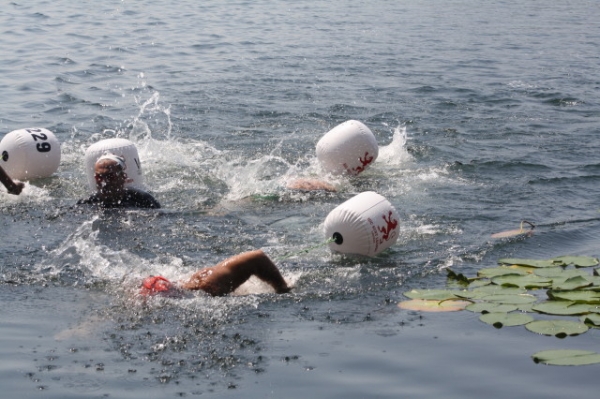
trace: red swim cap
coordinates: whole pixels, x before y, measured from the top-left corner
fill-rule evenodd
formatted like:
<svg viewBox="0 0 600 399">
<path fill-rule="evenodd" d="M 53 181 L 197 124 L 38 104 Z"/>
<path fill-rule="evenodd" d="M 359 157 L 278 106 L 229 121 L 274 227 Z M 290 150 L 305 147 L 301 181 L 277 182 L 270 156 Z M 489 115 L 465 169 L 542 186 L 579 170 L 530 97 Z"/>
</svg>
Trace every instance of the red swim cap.
<svg viewBox="0 0 600 399">
<path fill-rule="evenodd" d="M 155 295 L 159 293 L 165 293 L 169 291 L 174 288 L 173 284 L 165 278 L 161 276 L 150 276 L 143 280 L 140 294 L 145 295 Z"/>
</svg>

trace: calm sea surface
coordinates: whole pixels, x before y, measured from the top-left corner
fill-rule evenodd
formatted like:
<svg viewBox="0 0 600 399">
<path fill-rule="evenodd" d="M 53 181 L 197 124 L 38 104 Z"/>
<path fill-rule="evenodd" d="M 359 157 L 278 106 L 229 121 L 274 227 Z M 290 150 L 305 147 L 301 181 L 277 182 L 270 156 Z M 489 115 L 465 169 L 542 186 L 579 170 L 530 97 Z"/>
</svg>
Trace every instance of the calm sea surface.
<svg viewBox="0 0 600 399">
<path fill-rule="evenodd" d="M 407 289 L 446 287 L 446 267 L 469 276 L 505 257 L 547 258 L 562 255 L 600 256 L 600 10 L 597 1 L 330 1 L 119 1 L 7 1 L 0 11 L 0 133 L 36 126 L 51 129 L 61 142 L 62 161 L 54 176 L 28 183 L 21 197 L 10 196 L 0 188 L 0 384 L 3 398 L 164 398 L 168 397 L 335 398 L 597 398 L 600 366 L 554 367 L 535 364 L 529 356 L 544 349 L 600 349 L 599 329 L 562 340 L 533 334 L 520 327 L 496 329 L 479 321 L 476 313 L 419 314 L 397 308 Z M 130 298 L 142 276 L 159 273 L 176 280 L 235 253 L 260 247 L 274 259 L 295 288 L 292 294 L 277 296 L 254 280 L 228 298 L 197 297 L 138 304 Z M 126 137 L 138 146 L 146 184 L 165 208 L 160 211 L 100 212 L 72 205 L 90 193 L 83 167 L 85 149 L 100 139 Z M 394 246 L 373 259 L 333 255 L 323 244 L 323 220 L 335 206 L 367 189 L 383 194 L 401 214 L 401 236 Z M 381 147 L 379 160 L 359 178 L 328 178 L 340 190 L 333 194 L 299 194 L 281 189 L 288 178 L 319 175 L 314 145 L 329 129 L 350 118 L 369 125 Z M 493 240 L 490 233 L 517 228 L 524 218 L 537 225 L 533 237 Z"/>
</svg>

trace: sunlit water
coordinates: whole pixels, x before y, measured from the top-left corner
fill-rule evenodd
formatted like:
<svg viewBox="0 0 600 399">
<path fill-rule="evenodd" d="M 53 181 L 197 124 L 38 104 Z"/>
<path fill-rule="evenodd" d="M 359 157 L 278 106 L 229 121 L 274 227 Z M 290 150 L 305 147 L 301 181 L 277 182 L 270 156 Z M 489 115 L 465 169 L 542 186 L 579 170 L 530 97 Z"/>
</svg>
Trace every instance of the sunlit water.
<svg viewBox="0 0 600 399">
<path fill-rule="evenodd" d="M 50 178 L 30 182 L 18 198 L 0 189 L 0 276 L 2 364 L 0 378 L 6 397 L 229 397 L 476 397 L 595 397 L 598 366 L 562 368 L 535 365 L 529 356 L 538 350 L 570 348 L 597 350 L 598 331 L 565 340 L 537 336 L 520 328 L 495 329 L 478 321 L 477 314 L 421 315 L 396 308 L 406 289 L 444 287 L 446 267 L 470 275 L 506 256 L 542 258 L 568 254 L 599 256 L 599 61 L 598 7 L 595 1 L 566 2 L 506 1 L 491 4 L 458 0 L 421 2 L 351 1 L 323 3 L 305 1 L 201 2 L 76 2 L 62 1 L 9 2 L 0 13 L 0 86 L 2 93 L 1 132 L 43 125 L 61 140 L 62 159 L 59 171 Z M 275 260 L 295 290 L 279 297 L 253 279 L 228 298 L 213 298 L 200 294 L 180 299 L 136 300 L 134 294 L 141 277 L 159 273 L 176 281 L 238 252 L 261 247 Z M 85 148 L 99 140 L 114 137 L 130 138 L 138 147 L 146 186 L 163 205 L 162 211 L 95 211 L 73 205 L 90 193 L 83 166 Z M 328 213 L 344 200 L 369 189 L 384 195 L 402 215 L 398 244 L 373 259 L 333 255 L 325 245 L 322 224 Z M 347 119 L 359 119 L 373 130 L 381 149 L 376 163 L 357 178 L 326 176 L 316 162 L 315 144 L 328 130 Z M 338 188 L 337 193 L 299 193 L 284 190 L 285 182 L 299 176 L 322 177 Z M 492 240 L 491 233 L 517 228 L 523 218 L 537 224 L 533 237 Z"/>
</svg>

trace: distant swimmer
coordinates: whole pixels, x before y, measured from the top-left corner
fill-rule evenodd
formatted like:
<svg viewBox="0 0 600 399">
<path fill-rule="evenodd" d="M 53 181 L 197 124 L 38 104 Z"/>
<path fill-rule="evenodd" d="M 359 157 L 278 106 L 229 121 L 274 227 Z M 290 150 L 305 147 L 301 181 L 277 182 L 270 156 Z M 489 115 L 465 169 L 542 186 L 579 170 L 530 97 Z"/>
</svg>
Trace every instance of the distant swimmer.
<svg viewBox="0 0 600 399">
<path fill-rule="evenodd" d="M 22 191 L 24 187 L 24 183 L 14 181 L 5 171 L 1 166 L 0 168 L 0 180 L 10 194 L 19 195 Z"/>
<path fill-rule="evenodd" d="M 269 285 L 279 294 L 286 293 L 291 290 L 276 266 L 262 250 L 255 250 L 236 255 L 225 260 L 214 266 L 204 268 L 196 272 L 186 281 L 178 283 L 173 283 L 161 276 L 149 276 L 142 283 L 140 294 L 144 296 L 152 295 L 173 296 L 178 296 L 186 290 L 201 290 L 212 296 L 222 296 L 233 292 L 251 277 L 255 276 Z"/>
<path fill-rule="evenodd" d="M 293 190 L 304 191 L 319 191 L 336 192 L 337 190 L 334 186 L 324 181 L 318 179 L 304 178 L 296 178 L 286 183 L 286 188 Z"/>
<path fill-rule="evenodd" d="M 124 208 L 128 207 L 149 208 L 155 208 L 157 209 L 161 207 L 157 200 L 150 194 L 141 190 L 125 186 L 127 179 L 125 158 L 111 154 L 107 154 L 100 157 L 96 162 L 94 168 L 94 177 L 98 191 L 87 199 L 78 201 L 78 204 L 87 204 L 98 205 L 104 208 Z"/>
</svg>

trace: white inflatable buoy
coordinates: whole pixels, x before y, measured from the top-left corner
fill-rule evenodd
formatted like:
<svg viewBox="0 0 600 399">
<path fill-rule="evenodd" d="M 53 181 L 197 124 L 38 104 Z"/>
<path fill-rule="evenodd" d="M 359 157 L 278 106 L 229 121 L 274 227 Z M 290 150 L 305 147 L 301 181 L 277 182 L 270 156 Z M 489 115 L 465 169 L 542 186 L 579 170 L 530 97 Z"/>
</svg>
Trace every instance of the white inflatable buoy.
<svg viewBox="0 0 600 399">
<path fill-rule="evenodd" d="M 13 131 L 5 135 L 0 144 L 0 165 L 11 178 L 21 180 L 30 180 L 38 178 L 48 177 L 57 171 L 60 163 L 61 155 L 60 143 L 54 134 L 50 131 L 44 128 L 28 128 Z"/>
<path fill-rule="evenodd" d="M 143 189 L 143 178 L 141 164 L 136 146 L 130 140 L 119 138 L 101 140 L 87 148 L 85 155 L 85 167 L 89 186 L 92 191 L 96 191 L 96 184 L 94 176 L 94 167 L 97 160 L 102 156 L 109 153 L 115 155 L 122 156 L 125 160 L 126 168 L 125 173 L 127 174 L 128 180 L 125 186 Z"/>
<path fill-rule="evenodd" d="M 322 166 L 329 172 L 333 174 L 339 174 L 346 173 L 352 175 L 357 175 L 367 168 L 370 164 L 376 160 L 378 156 L 378 145 L 374 135 L 368 127 L 359 121 L 353 120 L 349 120 L 333 128 L 320 139 L 316 147 L 317 157 Z"/>
<path fill-rule="evenodd" d="M 329 243 L 330 249 L 335 252 L 374 256 L 395 243 L 399 236 L 399 217 L 394 207 L 382 196 L 372 191 L 368 191 L 357 195 L 343 203 L 330 212 L 324 223 L 326 237 L 334 241 Z"/>
</svg>

